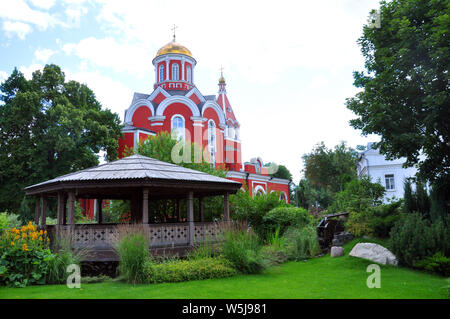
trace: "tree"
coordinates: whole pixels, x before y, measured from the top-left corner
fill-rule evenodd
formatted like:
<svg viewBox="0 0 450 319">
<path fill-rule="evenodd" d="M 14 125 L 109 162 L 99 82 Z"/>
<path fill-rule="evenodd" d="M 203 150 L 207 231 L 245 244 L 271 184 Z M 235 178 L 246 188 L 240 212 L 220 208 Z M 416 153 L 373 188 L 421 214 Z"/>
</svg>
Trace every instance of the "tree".
<svg viewBox="0 0 450 319">
<path fill-rule="evenodd" d="M 57 65 L 46 65 L 42 71 L 34 71 L 31 81 L 26 79 L 16 68 L 6 81 L 0 85 L 0 204 L 0 210 L 18 211 L 24 196 L 24 187 L 75 171 L 97 165 L 99 161 L 97 154 L 101 151 L 106 151 L 107 160 L 114 160 L 117 156 L 118 139 L 121 135 L 120 117 L 108 109 L 104 110 L 96 99 L 94 93 L 86 85 L 73 81 L 66 82 L 64 74 Z"/>
<path fill-rule="evenodd" d="M 270 176 L 275 178 L 286 179 L 290 181 L 292 181 L 292 176 L 291 172 L 287 169 L 287 167 L 283 165 L 279 165 L 274 163 L 269 162 L 264 165 L 266 167 L 275 166 L 276 164 L 277 170 L 275 173 L 269 174 Z"/>
<path fill-rule="evenodd" d="M 351 180 L 356 178 L 356 166 L 358 155 L 354 149 L 347 147 L 345 141 L 335 146 L 333 150 L 327 148 L 323 142 L 321 142 L 315 146 L 311 153 L 303 155 L 305 176 L 313 186 L 331 191 L 333 193 L 335 193 L 343 190 L 346 183 Z"/>
<path fill-rule="evenodd" d="M 365 60 L 366 71 L 354 72 L 354 86 L 364 89 L 348 100 L 345 105 L 359 117 L 350 121 L 351 126 L 362 131 L 362 135 L 375 134 L 381 135 L 381 140 L 377 145 L 381 153 L 389 159 L 406 157 L 405 168 L 418 164 L 420 178 L 430 181 L 435 191 L 442 190 L 442 194 L 435 197 L 444 200 L 448 213 L 450 196 L 448 190 L 450 186 L 450 145 L 449 141 L 450 123 L 449 74 L 450 48 L 448 35 L 450 23 L 450 2 L 445 0 L 395 0 L 381 2 L 379 13 L 382 27 L 376 28 L 363 26 L 363 34 L 358 41 Z"/>
</svg>

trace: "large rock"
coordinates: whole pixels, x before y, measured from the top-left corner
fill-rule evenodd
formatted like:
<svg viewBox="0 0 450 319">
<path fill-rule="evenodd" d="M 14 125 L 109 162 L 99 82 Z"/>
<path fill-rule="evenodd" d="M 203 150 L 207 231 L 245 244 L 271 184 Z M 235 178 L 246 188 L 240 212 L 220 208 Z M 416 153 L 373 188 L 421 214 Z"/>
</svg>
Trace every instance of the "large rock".
<svg viewBox="0 0 450 319">
<path fill-rule="evenodd" d="M 380 245 L 372 243 L 357 243 L 352 250 L 349 255 L 350 256 L 367 259 L 381 264 L 397 265 L 398 263 L 397 259 L 394 254 L 384 247 Z"/>
<path fill-rule="evenodd" d="M 344 255 L 344 251 L 343 247 L 336 246 L 332 246 L 334 247 L 331 247 L 330 256 L 333 257 L 339 257 Z"/>
</svg>

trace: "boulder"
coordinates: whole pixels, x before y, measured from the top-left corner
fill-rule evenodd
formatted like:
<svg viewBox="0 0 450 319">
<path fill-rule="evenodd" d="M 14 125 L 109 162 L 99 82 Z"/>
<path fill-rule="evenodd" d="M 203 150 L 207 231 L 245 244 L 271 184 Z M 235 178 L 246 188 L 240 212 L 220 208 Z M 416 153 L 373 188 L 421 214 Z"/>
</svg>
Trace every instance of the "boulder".
<svg viewBox="0 0 450 319">
<path fill-rule="evenodd" d="M 361 258 L 370 260 L 377 263 L 393 265 L 398 266 L 398 261 L 394 254 L 384 247 L 380 245 L 372 243 L 357 243 L 352 250 L 349 255 L 349 256 Z"/>
<path fill-rule="evenodd" d="M 331 249 L 330 256 L 333 257 L 337 257 L 344 256 L 344 251 L 343 247 L 338 246 L 335 246 L 331 247 Z"/>
</svg>

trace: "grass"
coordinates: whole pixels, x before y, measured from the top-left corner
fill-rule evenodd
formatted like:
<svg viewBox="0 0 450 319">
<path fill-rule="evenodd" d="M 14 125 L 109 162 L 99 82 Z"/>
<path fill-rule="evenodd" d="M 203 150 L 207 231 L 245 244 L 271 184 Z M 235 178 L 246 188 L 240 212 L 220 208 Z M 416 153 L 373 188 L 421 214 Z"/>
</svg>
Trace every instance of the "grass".
<svg viewBox="0 0 450 319">
<path fill-rule="evenodd" d="M 328 255 L 306 261 L 290 262 L 277 267 L 271 267 L 262 274 L 254 275 L 241 275 L 229 278 L 204 280 L 187 282 L 144 285 L 133 285 L 115 281 L 100 283 L 82 284 L 81 289 L 70 289 L 63 285 L 34 286 L 23 288 L 10 288 L 0 287 L 0 298 L 82 298 L 116 298 L 120 299 L 131 298 L 157 298 L 180 299 L 215 298 L 221 299 L 236 298 L 266 298 L 270 299 L 277 298 L 295 299 L 300 298 L 353 298 L 394 299 L 398 298 L 417 299 L 443 299 L 448 298 L 449 281 L 445 278 L 401 267 L 387 266 L 381 266 L 381 288 L 368 289 L 366 285 L 366 280 L 369 274 L 365 269 L 372 262 L 347 256 L 351 249 L 356 243 L 363 240 L 355 240 L 344 246 L 346 256 L 338 258 L 332 258 Z"/>
</svg>

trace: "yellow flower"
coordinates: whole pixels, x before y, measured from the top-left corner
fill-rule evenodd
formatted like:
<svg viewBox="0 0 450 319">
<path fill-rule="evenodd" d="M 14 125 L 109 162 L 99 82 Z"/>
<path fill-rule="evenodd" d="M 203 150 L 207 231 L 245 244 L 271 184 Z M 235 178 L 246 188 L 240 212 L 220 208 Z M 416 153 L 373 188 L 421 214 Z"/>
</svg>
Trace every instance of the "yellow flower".
<svg viewBox="0 0 450 319">
<path fill-rule="evenodd" d="M 23 244 L 22 246 L 22 250 L 25 251 L 29 251 L 29 248 L 28 250 L 27 244 Z"/>
<path fill-rule="evenodd" d="M 22 233 L 22 236 L 24 239 L 27 238 L 27 234 L 26 233 Z"/>
<path fill-rule="evenodd" d="M 15 245 L 14 241 L 11 241 L 10 245 L 11 243 L 11 246 L 13 246 Z"/>
<path fill-rule="evenodd" d="M 20 238 L 19 234 L 18 236 L 17 234 L 14 239 L 16 240 Z"/>
<path fill-rule="evenodd" d="M 47 230 L 45 230 L 44 232 L 45 236 L 47 234 Z"/>
<path fill-rule="evenodd" d="M 40 235 L 39 240 L 40 241 L 44 240 L 43 239 Z"/>
<path fill-rule="evenodd" d="M 40 230 L 39 234 L 42 236 L 43 234 L 43 230 Z"/>
</svg>

